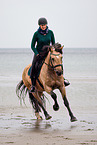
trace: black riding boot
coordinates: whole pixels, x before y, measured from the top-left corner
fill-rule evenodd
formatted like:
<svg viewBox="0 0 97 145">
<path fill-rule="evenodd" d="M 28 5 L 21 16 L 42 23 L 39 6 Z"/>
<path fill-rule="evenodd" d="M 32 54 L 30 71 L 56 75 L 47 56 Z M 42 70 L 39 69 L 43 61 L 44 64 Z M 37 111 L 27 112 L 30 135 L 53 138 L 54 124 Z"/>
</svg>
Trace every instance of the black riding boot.
<svg viewBox="0 0 97 145">
<path fill-rule="evenodd" d="M 38 54 L 38 56 L 34 55 L 34 59 L 33 59 L 31 71 L 30 76 L 32 84 L 30 92 L 33 93 L 31 92 L 35 92 L 36 79 L 38 78 L 38 75 L 40 71 L 42 62 L 42 56 L 41 58 Z"/>
<path fill-rule="evenodd" d="M 36 72 L 37 73 L 35 65 L 36 65 L 37 60 L 37 56 L 35 55 L 34 54 L 33 63 L 32 61 L 32 66 L 30 76 L 32 84 L 31 88 L 30 93 L 35 92 L 35 88 L 36 80 L 36 74 L 37 76 Z"/>
<path fill-rule="evenodd" d="M 70 82 L 64 78 L 64 83 L 65 87 L 71 84 L 70 83 Z"/>
<path fill-rule="evenodd" d="M 35 92 L 35 90 L 36 78 L 34 77 L 32 78 L 31 79 L 32 84 L 31 88 L 30 93 Z"/>
</svg>

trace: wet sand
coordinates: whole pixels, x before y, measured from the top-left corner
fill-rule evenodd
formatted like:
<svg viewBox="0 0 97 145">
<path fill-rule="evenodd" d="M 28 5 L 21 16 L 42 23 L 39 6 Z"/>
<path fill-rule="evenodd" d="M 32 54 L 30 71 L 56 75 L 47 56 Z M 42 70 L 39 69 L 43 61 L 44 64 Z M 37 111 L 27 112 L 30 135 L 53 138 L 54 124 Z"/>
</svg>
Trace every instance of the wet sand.
<svg viewBox="0 0 97 145">
<path fill-rule="evenodd" d="M 19 107 L 11 107 L 3 108 L 4 107 L 0 108 L 0 145 L 4 144 L 5 145 L 9 144 L 18 145 L 22 145 L 20 144 L 27 145 L 68 145 L 68 144 L 72 145 L 79 144 L 83 144 L 96 145 L 97 143 L 97 122 L 95 119 L 95 114 L 96 116 L 97 112 L 96 110 L 94 114 L 91 111 L 92 115 L 92 116 L 89 114 L 77 114 L 78 119 L 79 118 L 77 122 L 72 123 L 66 118 L 64 118 L 69 116 L 67 115 L 66 111 L 63 119 L 62 121 L 62 117 L 64 116 L 58 117 L 57 115 L 56 119 L 54 116 L 51 120 L 48 121 L 44 119 L 45 120 L 40 121 L 36 120 L 34 114 L 32 113 L 34 115 L 31 115 L 31 108 Z M 79 119 L 83 118 L 86 120 L 81 120 Z"/>
<path fill-rule="evenodd" d="M 15 101 L 17 102 L 12 105 L 11 106 L 12 100 L 9 100 L 10 103 L 6 102 L 6 104 L 1 105 L 0 110 L 0 145 L 5 145 L 9 144 L 18 145 L 24 144 L 22 145 L 74 145 L 78 144 L 83 145 L 87 144 L 88 145 L 96 145 L 97 143 L 97 109 L 96 100 L 92 98 L 88 99 L 88 97 L 84 98 L 84 97 L 79 100 L 79 98 L 77 99 L 77 91 L 75 92 L 76 96 L 75 96 L 74 91 L 72 91 L 75 87 L 81 85 L 81 82 L 84 82 L 81 88 L 78 90 L 82 89 L 83 91 L 85 93 L 84 91 L 88 89 L 90 88 L 88 87 L 92 88 L 91 85 L 97 86 L 97 82 L 94 80 L 88 81 L 90 80 L 84 80 L 80 79 L 80 80 L 75 79 L 75 80 L 71 79 L 72 83 L 71 87 L 66 88 L 68 96 L 70 94 L 74 96 L 76 97 L 73 100 L 70 96 L 69 101 L 72 109 L 74 113 L 78 120 L 78 121 L 74 122 L 70 122 L 68 113 L 66 109 L 63 104 L 63 102 L 61 98 L 57 92 L 60 108 L 58 112 L 54 112 L 52 108 L 53 103 L 52 98 L 51 100 L 49 96 L 50 104 L 48 101 L 47 104 L 47 109 L 51 116 L 52 114 L 52 119 L 47 121 L 44 117 L 43 113 L 41 113 L 43 119 L 42 121 L 38 121 L 35 116 L 30 103 L 28 97 L 26 99 L 27 107 L 23 105 L 24 106 L 20 106 L 18 98 L 16 97 L 15 96 Z M 10 88 L 9 86 L 10 90 L 8 91 L 12 91 L 12 87 Z M 91 94 L 92 92 L 94 90 L 91 90 Z M 85 90 L 83 88 L 84 88 L 85 86 Z"/>
</svg>

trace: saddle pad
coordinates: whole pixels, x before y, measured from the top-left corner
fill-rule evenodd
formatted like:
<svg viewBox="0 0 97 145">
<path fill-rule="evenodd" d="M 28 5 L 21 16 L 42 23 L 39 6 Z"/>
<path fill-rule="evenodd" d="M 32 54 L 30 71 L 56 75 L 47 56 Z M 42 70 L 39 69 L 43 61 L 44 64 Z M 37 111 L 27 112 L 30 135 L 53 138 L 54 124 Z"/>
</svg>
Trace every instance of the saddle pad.
<svg viewBox="0 0 97 145">
<path fill-rule="evenodd" d="M 31 66 L 28 71 L 28 76 L 30 76 L 32 66 Z"/>
</svg>

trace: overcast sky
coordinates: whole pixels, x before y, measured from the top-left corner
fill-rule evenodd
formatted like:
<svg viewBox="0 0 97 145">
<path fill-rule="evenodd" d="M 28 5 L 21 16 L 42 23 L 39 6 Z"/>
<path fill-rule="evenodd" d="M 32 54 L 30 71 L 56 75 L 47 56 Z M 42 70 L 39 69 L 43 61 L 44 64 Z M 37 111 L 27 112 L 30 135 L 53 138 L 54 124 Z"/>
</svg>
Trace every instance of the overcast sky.
<svg viewBox="0 0 97 145">
<path fill-rule="evenodd" d="M 97 48 L 97 0 L 0 0 L 0 48 L 30 48 L 31 42 L 32 37 L 34 33 L 38 28 L 38 26 L 37 22 L 40 17 L 46 17 L 48 21 L 48 23 L 49 29 L 53 30 L 55 36 L 56 42 L 60 42 L 60 43 L 65 45 L 65 47 L 69 48 Z"/>
</svg>

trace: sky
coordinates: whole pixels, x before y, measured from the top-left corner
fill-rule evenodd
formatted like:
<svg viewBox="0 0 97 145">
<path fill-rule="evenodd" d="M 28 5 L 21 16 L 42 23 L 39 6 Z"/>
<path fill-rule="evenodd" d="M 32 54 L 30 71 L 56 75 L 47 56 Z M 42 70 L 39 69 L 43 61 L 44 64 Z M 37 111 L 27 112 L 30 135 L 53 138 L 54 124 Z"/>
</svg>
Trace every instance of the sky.
<svg viewBox="0 0 97 145">
<path fill-rule="evenodd" d="M 48 27 L 54 32 L 55 40 L 63 45 L 67 48 L 97 48 L 97 0 L 0 0 L 0 48 L 30 48 L 31 46 L 31 42 L 34 32 L 37 31 L 38 27 L 38 19 L 41 17 L 45 17 L 48 21 Z"/>
</svg>

